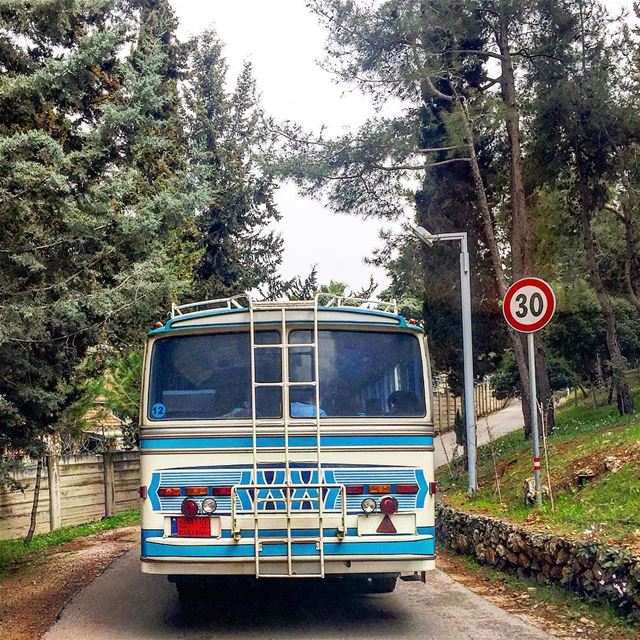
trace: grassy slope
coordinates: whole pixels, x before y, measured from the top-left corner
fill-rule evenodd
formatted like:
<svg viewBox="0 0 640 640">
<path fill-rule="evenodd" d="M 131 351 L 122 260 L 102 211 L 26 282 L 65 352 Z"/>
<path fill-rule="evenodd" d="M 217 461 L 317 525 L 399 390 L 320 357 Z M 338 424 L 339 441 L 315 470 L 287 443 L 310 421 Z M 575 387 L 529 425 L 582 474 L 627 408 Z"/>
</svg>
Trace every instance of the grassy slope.
<svg viewBox="0 0 640 640">
<path fill-rule="evenodd" d="M 0 540 L 0 580 L 11 565 L 23 561 L 26 557 L 46 550 L 51 547 L 65 543 L 80 537 L 92 535 L 100 532 L 123 527 L 132 526 L 139 523 L 139 509 L 132 509 L 104 519 L 75 526 L 63 527 L 52 532 L 34 536 L 29 545 L 24 545 L 22 539 Z"/>
<path fill-rule="evenodd" d="M 439 487 L 447 503 L 464 509 L 537 525 L 547 526 L 558 532 L 585 538 L 626 544 L 636 550 L 640 549 L 640 415 L 620 418 L 615 407 L 603 406 L 593 409 L 588 402 L 565 407 L 558 412 L 556 430 L 547 440 L 553 493 L 555 498 L 555 513 L 547 498 L 542 510 L 523 505 L 523 482 L 532 475 L 532 456 L 529 441 L 525 441 L 520 431 L 495 440 L 496 465 L 501 488 L 502 504 L 498 502 L 494 467 L 490 444 L 480 448 L 478 470 L 480 489 L 472 498 L 465 493 L 464 469 L 459 460 L 453 468 L 453 474 L 445 467 L 438 470 Z M 586 468 L 591 469 L 597 476 L 583 486 L 578 486 L 576 472 Z M 637 374 L 630 378 L 637 407 L 640 407 L 640 380 Z M 604 464 L 608 456 L 614 456 L 621 466 L 617 471 L 606 471 Z M 543 457 L 543 484 L 548 483 Z"/>
</svg>

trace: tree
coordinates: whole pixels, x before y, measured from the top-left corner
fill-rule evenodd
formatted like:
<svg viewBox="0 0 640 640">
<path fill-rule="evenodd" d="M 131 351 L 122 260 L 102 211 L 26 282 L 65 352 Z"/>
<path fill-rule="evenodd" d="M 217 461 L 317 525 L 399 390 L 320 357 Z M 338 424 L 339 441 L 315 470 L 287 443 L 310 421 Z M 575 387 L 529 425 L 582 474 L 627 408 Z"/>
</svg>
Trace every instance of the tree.
<svg viewBox="0 0 640 640">
<path fill-rule="evenodd" d="M 565 4 L 561 11 L 552 3 L 542 5 L 546 28 L 539 44 L 548 60 L 529 75 L 531 85 L 535 87 L 536 129 L 536 150 L 540 163 L 545 165 L 550 180 L 563 185 L 575 213 L 575 226 L 581 237 L 588 280 L 597 297 L 606 329 L 606 341 L 612 378 L 615 385 L 618 409 L 621 414 L 634 412 L 633 399 L 624 375 L 626 364 L 620 345 L 614 307 L 605 283 L 598 257 L 599 249 L 593 226 L 594 217 L 604 209 L 610 197 L 610 185 L 616 178 L 616 152 L 638 134 L 629 130 L 617 99 L 617 45 L 608 30 L 606 9 L 598 3 L 579 0 Z M 629 269 L 633 264 L 633 255 L 629 255 Z"/>
<path fill-rule="evenodd" d="M 308 138 L 299 128 L 290 127 L 281 133 L 296 150 L 283 170 L 314 192 L 324 188 L 335 211 L 396 217 L 412 193 L 406 185 L 437 180 L 439 172 L 460 166 L 466 182 L 471 188 L 475 201 L 462 228 L 472 228 L 475 217 L 482 232 L 481 254 L 492 264 L 499 299 L 506 292 L 509 275 L 515 279 L 531 272 L 533 255 L 530 224 L 526 209 L 519 112 L 514 67 L 513 38 L 518 39 L 519 59 L 526 58 L 528 41 L 524 25 L 531 17 L 531 5 L 525 1 L 501 2 L 459 1 L 452 11 L 451 2 L 391 0 L 371 6 L 337 0 L 316 0 L 310 5 L 328 30 L 327 64 L 340 79 L 351 82 L 380 102 L 392 96 L 410 105 L 399 118 L 368 121 L 356 135 L 346 135 L 333 140 Z M 540 354 L 540 398 L 548 413 L 546 423 L 553 426 L 553 409 L 543 353 Z M 509 331 L 524 389 L 529 389 L 524 343 L 517 333 Z M 491 77 L 489 59 L 500 66 L 499 77 Z M 504 241 L 509 241 L 510 265 L 504 261 Z M 505 176 L 495 165 L 507 161 L 510 172 Z M 495 159 L 492 169 L 487 171 L 487 156 Z M 527 402 L 523 403 L 528 426 Z"/>
<path fill-rule="evenodd" d="M 202 297 L 218 297 L 256 288 L 274 276 L 282 254 L 282 238 L 268 226 L 280 218 L 273 202 L 274 181 L 261 167 L 262 146 L 267 144 L 267 135 L 256 100 L 254 83 L 250 64 L 245 64 L 231 93 L 226 90 L 228 70 L 222 51 L 222 46 L 215 32 L 208 30 L 190 44 L 189 77 L 184 87 L 187 116 L 187 141 L 189 157 L 189 188 L 196 196 L 196 235 L 201 252 L 199 260 L 195 267 L 195 295 Z"/>
<path fill-rule="evenodd" d="M 79 367 L 92 347 L 107 342 L 121 344 L 139 332 L 140 323 L 149 322 L 180 285 L 180 263 L 167 256 L 182 245 L 185 204 L 179 178 L 180 163 L 177 92 L 173 66 L 170 11 L 166 2 L 131 3 L 107 0 L 101 3 L 69 2 L 62 9 L 57 2 L 3 5 L 0 14 L 5 54 L 0 72 L 0 218 L 3 234 L 0 249 L 0 448 L 40 456 L 63 411 L 83 393 Z"/>
</svg>

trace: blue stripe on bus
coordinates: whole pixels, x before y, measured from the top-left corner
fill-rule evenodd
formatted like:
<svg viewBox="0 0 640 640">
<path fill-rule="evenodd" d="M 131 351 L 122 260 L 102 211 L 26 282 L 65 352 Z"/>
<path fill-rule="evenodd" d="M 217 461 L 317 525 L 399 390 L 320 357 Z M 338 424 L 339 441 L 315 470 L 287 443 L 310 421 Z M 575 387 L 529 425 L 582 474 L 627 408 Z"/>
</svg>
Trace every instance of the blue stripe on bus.
<svg viewBox="0 0 640 640">
<path fill-rule="evenodd" d="M 422 555 L 429 556 L 435 554 L 434 527 L 421 527 L 418 531 L 428 533 L 433 537 L 426 539 L 396 541 L 387 539 L 378 541 L 370 539 L 346 540 L 339 542 L 325 542 L 324 546 L 325 556 L 360 555 L 364 556 L 379 555 Z M 142 530 L 142 557 L 240 558 L 252 559 L 254 555 L 254 544 L 225 543 L 217 545 L 208 544 L 198 545 L 173 545 L 147 541 L 147 538 L 163 536 L 163 530 Z M 286 557 L 287 544 L 265 545 L 259 557 Z M 302 543 L 292 545 L 293 556 L 319 556 L 314 543 Z M 313 535 L 313 530 L 307 530 L 306 535 Z"/>
<path fill-rule="evenodd" d="M 192 449 L 203 448 L 207 449 L 216 448 L 251 448 L 253 442 L 251 437 L 198 437 L 194 438 L 164 438 L 142 439 L 140 443 L 140 449 Z M 323 436 L 321 440 L 321 446 L 325 447 L 338 446 L 433 446 L 433 436 Z M 284 437 L 258 437 L 258 447 L 284 447 Z M 303 437 L 289 437 L 289 446 L 297 447 L 304 446 L 315 446 L 316 442 L 315 437 Z"/>
<path fill-rule="evenodd" d="M 141 538 L 145 542 L 147 538 L 164 536 L 164 529 L 141 529 Z M 264 537 L 270 537 L 286 536 L 286 529 L 260 529 L 260 535 Z M 301 537 L 318 535 L 319 529 L 292 529 L 292 535 Z M 435 527 L 430 526 L 417 527 L 417 535 L 435 535 Z M 357 536 L 357 528 L 347 528 L 347 536 Z M 336 528 L 324 528 L 324 535 L 329 536 L 336 532 Z M 223 539 L 232 537 L 231 530 L 222 530 L 222 537 Z M 243 532 L 253 533 L 253 529 L 243 529 Z"/>
</svg>

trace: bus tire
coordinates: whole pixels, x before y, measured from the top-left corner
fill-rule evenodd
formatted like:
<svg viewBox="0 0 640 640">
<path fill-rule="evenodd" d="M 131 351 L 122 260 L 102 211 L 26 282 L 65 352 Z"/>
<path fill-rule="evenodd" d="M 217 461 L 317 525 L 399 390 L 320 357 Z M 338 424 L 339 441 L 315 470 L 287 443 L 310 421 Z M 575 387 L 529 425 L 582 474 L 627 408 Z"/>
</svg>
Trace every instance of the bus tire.
<svg viewBox="0 0 640 640">
<path fill-rule="evenodd" d="M 390 593 L 395 590 L 397 582 L 397 576 L 393 575 L 380 575 L 371 577 L 371 586 L 370 591 L 373 593 Z"/>
</svg>

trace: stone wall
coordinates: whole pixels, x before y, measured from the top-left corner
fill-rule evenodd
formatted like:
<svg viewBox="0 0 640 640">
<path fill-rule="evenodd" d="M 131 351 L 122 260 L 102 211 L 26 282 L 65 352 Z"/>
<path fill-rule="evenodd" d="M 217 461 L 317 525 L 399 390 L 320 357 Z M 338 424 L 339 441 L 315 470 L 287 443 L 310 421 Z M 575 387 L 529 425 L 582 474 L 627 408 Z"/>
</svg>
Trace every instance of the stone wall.
<svg viewBox="0 0 640 640">
<path fill-rule="evenodd" d="M 551 583 L 577 594 L 582 598 L 608 601 L 620 615 L 632 617 L 640 623 L 640 557 L 620 547 L 612 547 L 585 541 L 572 541 L 558 536 L 532 532 L 512 524 L 490 517 L 469 514 L 438 504 L 436 510 L 437 539 L 439 544 L 456 552 L 474 557 L 481 563 L 524 577 L 533 577 L 541 583 Z"/>
</svg>

